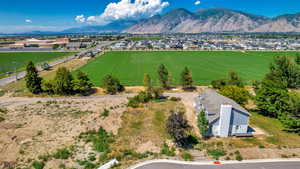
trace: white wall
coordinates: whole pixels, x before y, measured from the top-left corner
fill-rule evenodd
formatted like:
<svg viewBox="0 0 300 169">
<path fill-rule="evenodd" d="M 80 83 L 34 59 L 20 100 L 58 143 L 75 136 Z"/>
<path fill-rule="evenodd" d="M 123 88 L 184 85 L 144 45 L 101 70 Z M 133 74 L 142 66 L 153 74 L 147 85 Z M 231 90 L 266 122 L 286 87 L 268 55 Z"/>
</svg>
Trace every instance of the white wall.
<svg viewBox="0 0 300 169">
<path fill-rule="evenodd" d="M 219 136 L 222 137 L 227 137 L 229 136 L 230 128 L 230 123 L 232 111 L 232 105 L 221 105 L 220 114 L 219 132 Z"/>
</svg>

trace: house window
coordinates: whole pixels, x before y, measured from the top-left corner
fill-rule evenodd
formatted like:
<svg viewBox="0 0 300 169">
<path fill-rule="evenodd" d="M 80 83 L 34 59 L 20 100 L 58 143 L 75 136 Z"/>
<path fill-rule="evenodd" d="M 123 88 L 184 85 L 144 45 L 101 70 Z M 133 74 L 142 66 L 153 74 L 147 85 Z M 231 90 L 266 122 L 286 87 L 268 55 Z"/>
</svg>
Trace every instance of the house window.
<svg viewBox="0 0 300 169">
<path fill-rule="evenodd" d="M 237 130 L 239 130 L 239 125 L 236 125 L 235 128 Z"/>
</svg>

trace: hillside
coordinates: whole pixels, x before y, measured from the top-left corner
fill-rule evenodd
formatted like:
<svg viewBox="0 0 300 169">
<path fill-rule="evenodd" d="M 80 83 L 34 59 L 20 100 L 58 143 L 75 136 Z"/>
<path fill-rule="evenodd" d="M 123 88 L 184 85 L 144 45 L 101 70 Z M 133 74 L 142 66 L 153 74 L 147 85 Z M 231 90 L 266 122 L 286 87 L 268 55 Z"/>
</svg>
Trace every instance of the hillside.
<svg viewBox="0 0 300 169">
<path fill-rule="evenodd" d="M 184 9 L 174 9 L 162 15 L 157 15 L 152 17 L 148 19 L 143 20 L 136 24 L 121 32 L 128 33 L 139 33 L 137 34 L 146 33 L 190 33 L 213 32 L 300 32 L 299 18 L 300 14 L 296 14 L 282 15 L 274 18 L 270 18 L 263 16 L 251 14 L 240 11 L 218 7 L 200 9 L 193 13 L 188 11 Z"/>
</svg>

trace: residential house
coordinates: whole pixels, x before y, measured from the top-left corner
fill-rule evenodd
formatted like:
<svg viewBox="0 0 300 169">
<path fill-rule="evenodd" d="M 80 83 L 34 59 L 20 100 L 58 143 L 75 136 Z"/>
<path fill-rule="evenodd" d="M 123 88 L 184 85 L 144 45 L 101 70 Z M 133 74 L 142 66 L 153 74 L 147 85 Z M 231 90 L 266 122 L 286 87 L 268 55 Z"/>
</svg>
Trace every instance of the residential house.
<svg viewBox="0 0 300 169">
<path fill-rule="evenodd" d="M 242 136 L 250 136 L 253 134 L 250 132 L 249 123 L 250 113 L 241 106 L 231 99 L 224 96 L 211 89 L 208 89 L 198 95 L 195 99 L 195 107 L 198 113 L 205 110 L 207 120 L 209 121 L 209 129 L 208 136 L 217 137 Z"/>
</svg>

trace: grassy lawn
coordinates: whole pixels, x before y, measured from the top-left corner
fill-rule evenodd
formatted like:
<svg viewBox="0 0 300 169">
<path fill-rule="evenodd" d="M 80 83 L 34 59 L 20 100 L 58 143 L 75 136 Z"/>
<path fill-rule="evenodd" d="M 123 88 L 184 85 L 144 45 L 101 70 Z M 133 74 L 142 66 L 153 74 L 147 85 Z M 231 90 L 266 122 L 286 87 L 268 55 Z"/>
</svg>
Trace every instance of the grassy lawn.
<svg viewBox="0 0 300 169">
<path fill-rule="evenodd" d="M 300 147 L 300 136 L 296 134 L 284 132 L 284 128 L 280 121 L 276 119 L 263 116 L 256 113 L 252 113 L 251 121 L 251 125 L 256 126 L 262 129 L 272 136 L 270 136 L 266 137 L 266 142 L 277 145 L 281 146 L 296 147 Z"/>
<path fill-rule="evenodd" d="M 120 52 L 114 51 L 116 52 L 109 52 L 79 69 L 88 74 L 94 84 L 99 85 L 103 77 L 108 74 L 112 74 L 119 78 L 124 85 L 133 86 L 142 85 L 144 73 L 150 73 L 154 83 L 158 84 L 157 73 L 158 66 L 162 63 L 166 65 L 173 78 L 173 84 L 179 84 L 180 74 L 184 67 L 188 66 L 192 72 L 194 80 L 197 85 L 208 85 L 212 80 L 226 77 L 229 70 L 234 70 L 238 71 L 243 79 L 250 83 L 253 80 L 261 80 L 269 68 L 269 65 L 274 56 L 283 55 L 295 56 L 295 52 L 247 52 L 215 51 L 168 51 L 150 52 L 140 51 Z"/>
<path fill-rule="evenodd" d="M 76 53 L 68 52 L 9 52 L 7 53 L 0 53 L 0 74 L 8 72 L 14 72 L 15 66 L 16 66 L 18 71 L 24 70 L 24 69 L 29 61 L 33 61 L 35 63 L 40 63 L 45 61 L 49 61 L 63 57 L 68 56 L 75 54 Z"/>
</svg>

